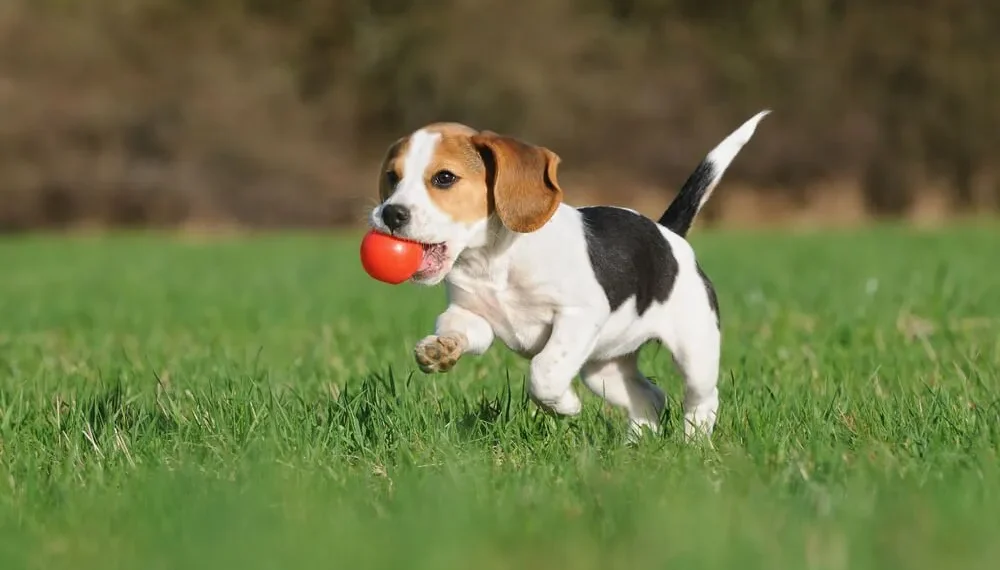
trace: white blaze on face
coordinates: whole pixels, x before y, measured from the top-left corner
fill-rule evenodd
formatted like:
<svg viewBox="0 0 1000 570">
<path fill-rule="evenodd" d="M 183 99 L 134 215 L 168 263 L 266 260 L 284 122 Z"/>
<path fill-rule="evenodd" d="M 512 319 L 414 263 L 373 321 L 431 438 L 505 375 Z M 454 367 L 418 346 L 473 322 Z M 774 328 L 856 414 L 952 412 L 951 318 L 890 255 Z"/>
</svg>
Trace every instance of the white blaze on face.
<svg viewBox="0 0 1000 570">
<path fill-rule="evenodd" d="M 403 158 L 403 169 L 400 187 L 400 191 L 418 193 L 429 202 L 425 180 L 426 172 L 434 157 L 436 148 L 441 137 L 440 133 L 433 133 L 422 129 L 417 131 L 411 136 L 406 154 Z"/>
<path fill-rule="evenodd" d="M 436 207 L 430 198 L 426 184 L 426 172 L 433 159 L 441 135 L 421 129 L 417 131 L 411 136 L 401 163 L 400 179 L 393 194 L 373 212 L 376 219 L 380 216 L 382 206 L 392 204 L 406 207 L 410 215 L 410 221 L 395 233 L 399 236 L 427 243 L 436 243 L 446 241 L 448 236 L 442 234 L 450 221 L 448 217 Z"/>
</svg>

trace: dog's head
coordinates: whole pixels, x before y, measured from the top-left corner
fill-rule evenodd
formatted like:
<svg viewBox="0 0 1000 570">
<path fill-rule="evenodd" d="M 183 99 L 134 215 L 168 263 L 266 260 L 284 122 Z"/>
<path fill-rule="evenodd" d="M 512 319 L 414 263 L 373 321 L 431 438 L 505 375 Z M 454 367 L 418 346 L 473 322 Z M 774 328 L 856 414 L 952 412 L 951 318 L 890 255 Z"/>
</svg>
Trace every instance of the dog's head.
<svg viewBox="0 0 1000 570">
<path fill-rule="evenodd" d="M 466 126 L 452 123 L 436 123 L 420 129 L 390 145 L 379 171 L 378 188 L 380 203 L 371 213 L 369 223 L 374 229 L 424 244 L 424 261 L 412 280 L 429 286 L 438 283 L 447 275 L 459 255 L 467 248 L 487 245 L 490 235 L 490 219 L 495 217 L 509 232 L 526 233 L 540 229 L 555 213 L 563 194 L 557 180 L 558 156 L 550 150 L 488 131 L 477 131 Z"/>
</svg>

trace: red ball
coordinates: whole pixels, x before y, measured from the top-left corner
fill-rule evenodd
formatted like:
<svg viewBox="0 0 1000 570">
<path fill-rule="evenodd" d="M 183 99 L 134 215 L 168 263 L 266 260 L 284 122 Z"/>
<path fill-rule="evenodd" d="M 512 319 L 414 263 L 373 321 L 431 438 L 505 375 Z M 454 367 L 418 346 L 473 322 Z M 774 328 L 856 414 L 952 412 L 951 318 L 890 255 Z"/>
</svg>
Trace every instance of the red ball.
<svg viewBox="0 0 1000 570">
<path fill-rule="evenodd" d="M 361 261 L 365 270 L 372 278 L 390 284 L 399 284 L 407 280 L 414 275 L 421 265 L 423 258 L 423 246 L 416 242 L 400 239 L 371 229 L 364 237 L 361 243 L 360 252 Z"/>
</svg>

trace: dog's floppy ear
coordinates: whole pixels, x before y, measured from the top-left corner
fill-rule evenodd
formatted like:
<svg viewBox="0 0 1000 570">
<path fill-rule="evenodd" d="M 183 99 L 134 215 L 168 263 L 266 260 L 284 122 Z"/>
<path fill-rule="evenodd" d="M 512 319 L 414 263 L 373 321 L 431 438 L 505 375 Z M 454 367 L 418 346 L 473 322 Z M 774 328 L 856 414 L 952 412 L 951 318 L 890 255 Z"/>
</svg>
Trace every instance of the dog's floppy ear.
<svg viewBox="0 0 1000 570">
<path fill-rule="evenodd" d="M 541 228 L 553 215 L 562 200 L 563 193 L 557 179 L 557 169 L 560 159 L 558 155 L 546 148 L 528 144 L 513 138 L 499 135 L 489 131 L 484 131 L 472 137 L 472 142 L 482 156 L 486 169 L 487 185 L 492 197 L 493 206 L 499 218 L 506 228 L 519 233 L 529 233 Z"/>
</svg>

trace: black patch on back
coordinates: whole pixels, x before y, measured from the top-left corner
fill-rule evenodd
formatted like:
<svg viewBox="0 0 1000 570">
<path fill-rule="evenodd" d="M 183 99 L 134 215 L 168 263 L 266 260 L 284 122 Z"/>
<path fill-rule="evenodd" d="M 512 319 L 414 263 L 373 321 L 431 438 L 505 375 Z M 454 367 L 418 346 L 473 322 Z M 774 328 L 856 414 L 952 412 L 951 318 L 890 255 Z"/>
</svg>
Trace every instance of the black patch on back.
<svg viewBox="0 0 1000 570">
<path fill-rule="evenodd" d="M 678 264 L 667 241 L 656 224 L 649 218 L 620 208 L 603 206 L 578 208 L 583 220 L 589 257 L 598 282 L 604 290 L 612 311 L 616 310 L 631 297 L 635 297 L 638 315 L 644 314 L 654 301 L 663 302 L 669 297 L 678 274 Z"/>
<path fill-rule="evenodd" d="M 700 266 L 696 264 L 697 270 L 705 286 L 709 301 L 709 303 L 716 317 L 717 328 L 721 328 L 721 316 L 718 301 L 717 294 L 711 281 Z"/>
</svg>

